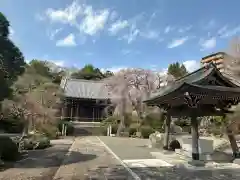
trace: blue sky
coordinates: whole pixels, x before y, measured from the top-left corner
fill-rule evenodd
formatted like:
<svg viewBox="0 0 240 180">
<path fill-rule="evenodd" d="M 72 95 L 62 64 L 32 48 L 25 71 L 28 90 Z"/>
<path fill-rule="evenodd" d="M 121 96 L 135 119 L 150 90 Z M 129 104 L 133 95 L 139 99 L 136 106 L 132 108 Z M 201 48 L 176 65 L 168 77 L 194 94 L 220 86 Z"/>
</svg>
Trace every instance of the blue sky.
<svg viewBox="0 0 240 180">
<path fill-rule="evenodd" d="M 223 0 L 150 0 L 60 0 L 53 0 L 49 1 L 37 0 L 0 0 L 0 11 L 6 15 L 11 24 L 11 37 L 15 43 L 19 46 L 27 60 L 35 59 L 49 60 L 61 65 L 81 67 L 89 63 L 103 69 L 116 70 L 120 68 L 131 67 L 158 69 L 162 69 L 167 67 L 169 63 L 178 61 L 185 64 L 190 71 L 198 67 L 201 57 L 213 52 L 226 50 L 229 40 L 240 33 L 240 20 L 239 15 L 240 0 L 234 0 L 227 1 Z"/>
</svg>

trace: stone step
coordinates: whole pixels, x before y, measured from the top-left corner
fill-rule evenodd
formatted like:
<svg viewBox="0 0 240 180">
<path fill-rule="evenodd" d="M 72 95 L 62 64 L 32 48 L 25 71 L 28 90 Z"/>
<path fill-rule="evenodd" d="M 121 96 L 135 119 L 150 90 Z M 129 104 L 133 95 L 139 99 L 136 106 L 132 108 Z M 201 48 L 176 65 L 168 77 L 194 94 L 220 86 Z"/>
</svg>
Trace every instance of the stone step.
<svg viewBox="0 0 240 180">
<path fill-rule="evenodd" d="M 101 125 L 101 123 L 99 122 L 86 122 L 88 121 L 84 122 L 76 121 L 72 121 L 73 125 L 76 127 L 100 127 Z"/>
</svg>

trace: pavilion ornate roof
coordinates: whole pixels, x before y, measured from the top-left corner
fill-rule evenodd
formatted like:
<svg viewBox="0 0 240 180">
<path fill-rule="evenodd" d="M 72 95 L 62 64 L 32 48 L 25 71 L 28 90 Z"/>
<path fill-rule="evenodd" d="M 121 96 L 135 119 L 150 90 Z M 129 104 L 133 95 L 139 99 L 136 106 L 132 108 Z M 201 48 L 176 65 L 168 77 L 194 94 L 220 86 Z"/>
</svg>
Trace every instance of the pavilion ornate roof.
<svg viewBox="0 0 240 180">
<path fill-rule="evenodd" d="M 172 98 L 183 97 L 185 92 L 190 92 L 200 96 L 206 96 L 206 95 L 218 98 L 228 99 L 231 98 L 239 98 L 240 96 L 240 87 L 227 78 L 222 74 L 221 73 L 213 63 L 210 63 L 210 64 L 199 69 L 179 79 L 178 79 L 169 85 L 152 94 L 151 94 L 150 98 L 144 101 L 144 102 L 148 104 L 152 104 L 165 103 L 162 101 L 167 101 L 171 99 Z M 212 85 L 211 80 L 216 80 L 222 84 L 218 84 L 213 84 Z"/>
</svg>

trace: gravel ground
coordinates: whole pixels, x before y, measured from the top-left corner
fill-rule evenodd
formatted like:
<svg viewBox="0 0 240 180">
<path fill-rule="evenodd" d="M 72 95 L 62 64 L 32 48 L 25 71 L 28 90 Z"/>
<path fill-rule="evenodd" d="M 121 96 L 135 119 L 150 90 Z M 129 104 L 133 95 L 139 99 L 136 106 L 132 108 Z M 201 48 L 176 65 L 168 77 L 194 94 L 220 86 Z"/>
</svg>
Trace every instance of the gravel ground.
<svg viewBox="0 0 240 180">
<path fill-rule="evenodd" d="M 62 162 L 68 150 L 73 142 L 73 138 L 70 138 L 65 140 L 63 139 L 58 140 L 54 140 L 51 142 L 53 146 L 44 150 L 39 150 L 29 151 L 28 154 L 25 159 L 23 159 L 15 163 L 13 167 L 0 172 L 0 180 L 52 180 L 52 178 Z"/>
</svg>

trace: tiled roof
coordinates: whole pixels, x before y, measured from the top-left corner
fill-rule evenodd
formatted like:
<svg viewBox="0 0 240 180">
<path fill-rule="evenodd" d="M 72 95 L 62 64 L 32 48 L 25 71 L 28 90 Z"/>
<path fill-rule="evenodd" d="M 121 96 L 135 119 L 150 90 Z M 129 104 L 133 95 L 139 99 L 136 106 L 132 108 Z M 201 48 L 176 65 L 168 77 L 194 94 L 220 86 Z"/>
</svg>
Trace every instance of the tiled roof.
<svg viewBox="0 0 240 180">
<path fill-rule="evenodd" d="M 162 97 L 175 91 L 181 87 L 184 85 L 182 84 L 192 84 L 192 85 L 196 84 L 210 75 L 214 72 L 217 72 L 219 77 L 222 78 L 222 79 L 233 87 L 238 87 L 238 85 L 233 83 L 231 80 L 223 76 L 213 63 L 210 63 L 210 64 L 199 69 L 181 78 L 176 80 L 175 82 L 170 85 L 168 85 L 162 89 L 157 92 L 153 93 L 148 100 L 145 101 L 145 102 L 153 100 L 157 98 Z"/>
<path fill-rule="evenodd" d="M 92 99 L 109 99 L 109 95 L 108 90 L 104 82 L 100 81 L 85 80 L 79 79 L 71 79 L 65 78 L 64 80 L 63 78 L 60 85 L 64 92 L 65 97 L 81 98 Z"/>
</svg>

